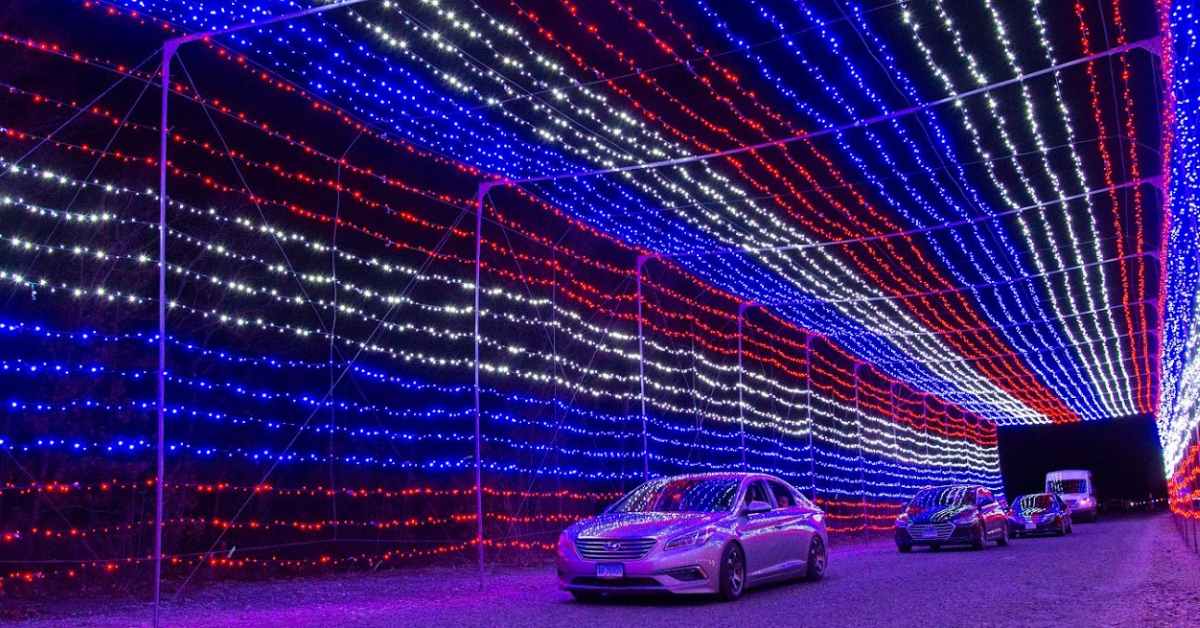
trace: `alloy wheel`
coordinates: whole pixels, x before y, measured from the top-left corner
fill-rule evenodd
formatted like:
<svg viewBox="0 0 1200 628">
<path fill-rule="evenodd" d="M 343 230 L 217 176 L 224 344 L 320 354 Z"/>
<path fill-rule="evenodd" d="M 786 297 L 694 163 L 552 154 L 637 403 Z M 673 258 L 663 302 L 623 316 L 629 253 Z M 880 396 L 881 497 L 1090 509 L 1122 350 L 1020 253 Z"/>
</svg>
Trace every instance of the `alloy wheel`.
<svg viewBox="0 0 1200 628">
<path fill-rule="evenodd" d="M 745 562 L 739 545 L 731 545 L 726 553 L 725 566 L 729 597 L 732 599 L 741 595 L 745 582 Z"/>
<path fill-rule="evenodd" d="M 810 542 L 807 571 L 806 576 L 808 580 L 820 580 L 823 576 L 827 567 L 828 561 L 827 553 L 822 540 L 819 536 L 814 536 Z"/>
</svg>

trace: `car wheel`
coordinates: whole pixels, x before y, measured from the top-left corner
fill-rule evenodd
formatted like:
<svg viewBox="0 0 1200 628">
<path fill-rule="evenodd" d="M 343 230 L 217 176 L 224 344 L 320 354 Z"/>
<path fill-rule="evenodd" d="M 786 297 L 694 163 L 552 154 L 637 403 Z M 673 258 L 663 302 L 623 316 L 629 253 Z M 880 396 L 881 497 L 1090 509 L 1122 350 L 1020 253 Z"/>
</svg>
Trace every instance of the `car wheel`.
<svg viewBox="0 0 1200 628">
<path fill-rule="evenodd" d="M 910 553 L 912 550 L 912 545 L 908 543 L 897 543 L 897 547 L 899 552 L 904 553 Z"/>
<path fill-rule="evenodd" d="M 1008 546 L 1009 544 L 1008 528 L 1006 523 L 1006 525 L 1002 527 L 1002 533 L 1000 537 L 996 541 L 998 546 Z"/>
<path fill-rule="evenodd" d="M 594 591 L 581 591 L 573 590 L 569 592 L 577 602 L 584 603 L 592 603 L 600 601 L 602 598 L 602 594 Z"/>
<path fill-rule="evenodd" d="M 739 598 L 743 594 L 746 582 L 746 563 L 742 547 L 736 543 L 729 543 L 722 552 L 721 563 L 719 597 L 726 601 L 733 601 Z"/>
<path fill-rule="evenodd" d="M 975 532 L 975 537 L 972 541 L 972 548 L 976 550 L 982 550 L 986 548 L 986 528 L 984 524 L 980 523 Z"/>
<path fill-rule="evenodd" d="M 809 581 L 817 581 L 822 579 L 826 571 L 828 559 L 827 552 L 820 536 L 814 535 L 810 543 L 808 555 L 805 579 Z"/>
<path fill-rule="evenodd" d="M 1069 520 L 1068 519 L 1067 528 L 1067 534 L 1072 534 L 1073 532 L 1073 521 Z"/>
<path fill-rule="evenodd" d="M 1060 520 L 1059 529 L 1055 531 L 1056 536 L 1065 536 L 1067 533 L 1067 528 L 1065 520 Z"/>
</svg>

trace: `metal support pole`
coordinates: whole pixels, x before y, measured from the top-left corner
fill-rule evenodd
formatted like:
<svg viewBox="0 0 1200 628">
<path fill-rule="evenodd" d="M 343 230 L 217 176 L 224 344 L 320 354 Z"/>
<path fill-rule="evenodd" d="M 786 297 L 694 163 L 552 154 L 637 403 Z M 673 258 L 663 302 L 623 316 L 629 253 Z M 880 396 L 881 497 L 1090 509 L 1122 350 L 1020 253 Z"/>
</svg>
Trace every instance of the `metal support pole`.
<svg viewBox="0 0 1200 628">
<path fill-rule="evenodd" d="M 1198 500 L 1193 487 L 1191 498 L 1191 511 L 1188 520 L 1192 521 L 1193 537 L 1192 548 L 1195 552 L 1200 553 L 1200 539 L 1197 539 L 1196 532 L 1196 516 L 1200 511 L 1200 500 Z M 1200 423 L 1195 426 L 1195 435 L 1197 446 L 1197 458 L 1200 459 Z"/>
<path fill-rule="evenodd" d="M 815 462 L 816 450 L 814 444 L 814 428 L 812 416 L 812 405 L 813 395 L 811 373 L 813 334 L 806 334 L 805 345 L 805 373 L 806 395 L 806 421 L 808 429 L 808 444 L 810 456 L 810 476 L 812 499 L 816 503 L 817 485 L 815 471 Z"/>
<path fill-rule="evenodd" d="M 481 452 L 481 427 L 480 374 L 481 370 L 480 353 L 481 342 L 480 327 L 481 273 L 481 248 L 483 221 L 486 196 L 496 182 L 484 181 L 479 184 L 476 196 L 475 252 L 473 317 L 474 321 L 473 343 L 474 347 L 474 438 L 475 456 L 474 465 L 476 509 L 476 526 L 477 564 L 480 590 L 483 590 L 484 566 L 484 524 Z"/>
<path fill-rule="evenodd" d="M 863 524 L 862 534 L 865 539 L 867 532 L 867 511 L 865 485 L 865 457 L 863 453 L 860 402 L 860 369 L 864 363 L 856 362 L 853 370 L 854 384 L 854 404 L 856 431 L 856 436 L 859 452 L 860 484 L 860 498 L 862 510 Z"/>
<path fill-rule="evenodd" d="M 922 422 L 922 440 L 924 445 L 924 449 L 926 457 L 926 465 L 930 465 L 929 458 L 929 444 L 928 431 L 929 409 L 929 397 L 928 393 L 920 393 L 922 400 L 923 411 Z"/>
<path fill-rule="evenodd" d="M 162 50 L 161 81 L 159 181 L 158 347 L 156 418 L 156 466 L 154 532 L 153 544 L 154 564 L 153 602 L 154 606 L 152 626 L 158 627 L 160 618 L 161 585 L 165 463 L 164 449 L 165 437 L 165 383 L 166 361 L 166 334 L 167 208 L 168 202 L 167 185 L 168 140 L 167 135 L 169 111 L 168 106 L 170 87 L 170 64 L 181 42 L 176 38 L 165 42 Z"/>
<path fill-rule="evenodd" d="M 741 468 L 743 472 L 747 471 L 747 454 L 744 410 L 743 381 L 743 329 L 746 310 L 756 304 L 750 302 L 741 302 L 738 307 L 737 318 L 737 341 L 738 375 L 737 382 L 739 429 L 741 456 Z"/>
<path fill-rule="evenodd" d="M 898 413 L 897 401 L 896 382 L 889 383 L 889 398 L 891 410 L 891 428 L 893 439 L 893 444 L 894 450 L 893 455 L 899 456 L 898 430 L 900 421 Z"/>
<path fill-rule="evenodd" d="M 189 34 L 166 40 L 162 46 L 159 177 L 159 249 L 158 314 L 158 352 L 156 418 L 156 449 L 155 512 L 153 549 L 154 572 L 153 595 L 153 627 L 159 628 L 160 618 L 165 461 L 164 457 L 165 425 L 166 320 L 167 224 L 166 210 L 168 205 L 167 185 L 169 96 L 170 92 L 170 63 L 182 45 L 194 41 L 265 26 L 361 3 L 367 0 L 343 0 L 276 16 L 254 22 L 247 22 L 215 30 Z"/>
<path fill-rule="evenodd" d="M 636 264 L 637 337 L 638 341 L 639 391 L 642 436 L 643 462 L 643 481 L 649 481 L 648 424 L 646 410 L 645 379 L 644 372 L 644 344 L 643 321 L 643 292 L 642 287 L 643 269 L 650 256 L 644 255 L 638 255 Z"/>
</svg>

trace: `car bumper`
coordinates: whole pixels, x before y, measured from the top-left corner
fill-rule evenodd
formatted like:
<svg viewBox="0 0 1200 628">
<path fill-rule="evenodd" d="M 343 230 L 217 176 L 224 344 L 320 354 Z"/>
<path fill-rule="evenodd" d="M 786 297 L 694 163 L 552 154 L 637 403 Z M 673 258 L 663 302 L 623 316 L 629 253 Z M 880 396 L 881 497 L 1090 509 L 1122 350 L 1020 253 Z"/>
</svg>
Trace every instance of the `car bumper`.
<svg viewBox="0 0 1200 628">
<path fill-rule="evenodd" d="M 1010 536 L 1038 534 L 1056 533 L 1063 529 L 1058 519 L 1052 520 L 1045 520 L 1037 522 L 1032 529 L 1027 527 L 1024 522 L 1018 522 L 1008 521 Z"/>
<path fill-rule="evenodd" d="M 644 559 L 629 561 L 608 561 L 583 559 L 573 549 L 560 551 L 556 559 L 556 568 L 559 585 L 562 590 L 619 594 L 649 594 L 660 593 L 683 594 L 710 594 L 719 592 L 719 567 L 722 545 L 716 541 L 697 548 L 666 553 L 655 547 Z M 620 563 L 624 569 L 624 578 L 601 578 L 597 576 L 597 564 Z"/>
<path fill-rule="evenodd" d="M 1096 504 L 1091 504 L 1087 506 L 1081 506 L 1069 504 L 1068 507 L 1073 517 L 1078 517 L 1084 519 L 1090 519 L 1095 517 L 1097 513 L 1097 508 Z"/>
<path fill-rule="evenodd" d="M 975 525 L 955 525 L 951 524 L 949 530 L 932 537 L 920 536 L 914 536 L 907 527 L 898 527 L 895 531 L 895 540 L 898 545 L 927 546 L 936 545 L 940 546 L 944 545 L 971 544 L 975 537 Z"/>
</svg>

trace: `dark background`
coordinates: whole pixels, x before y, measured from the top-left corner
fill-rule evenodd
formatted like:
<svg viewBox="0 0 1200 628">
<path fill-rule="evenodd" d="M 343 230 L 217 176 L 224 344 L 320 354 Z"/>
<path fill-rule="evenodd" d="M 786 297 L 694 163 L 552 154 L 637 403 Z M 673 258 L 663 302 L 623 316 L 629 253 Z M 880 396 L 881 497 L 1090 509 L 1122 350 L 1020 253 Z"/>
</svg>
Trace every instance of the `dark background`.
<svg viewBox="0 0 1200 628">
<path fill-rule="evenodd" d="M 1006 492 L 1009 497 L 1042 490 L 1045 473 L 1060 469 L 1086 469 L 1092 472 L 1098 499 L 1140 499 L 1148 496 L 1165 497 L 1166 487 L 1156 426 L 1152 415 L 1138 417 L 1063 425 L 1048 425 L 1005 427 L 999 430 L 999 451 Z"/>
</svg>

